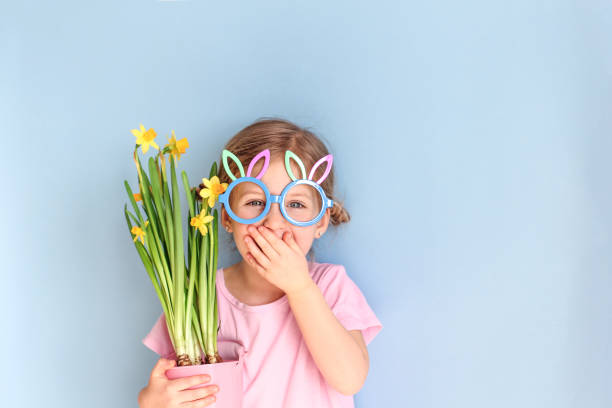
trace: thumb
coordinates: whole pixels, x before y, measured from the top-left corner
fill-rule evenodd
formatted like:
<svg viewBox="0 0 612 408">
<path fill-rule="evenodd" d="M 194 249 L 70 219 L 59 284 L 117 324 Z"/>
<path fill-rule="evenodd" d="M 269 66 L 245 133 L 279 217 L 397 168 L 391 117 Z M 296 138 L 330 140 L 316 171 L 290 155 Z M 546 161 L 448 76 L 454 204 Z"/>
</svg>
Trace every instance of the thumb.
<svg viewBox="0 0 612 408">
<path fill-rule="evenodd" d="M 174 359 L 170 359 L 160 358 L 157 362 L 155 366 L 153 368 L 151 375 L 153 377 L 161 377 L 165 379 L 167 378 L 165 373 L 166 371 L 167 370 L 176 366 L 176 362 Z"/>
</svg>

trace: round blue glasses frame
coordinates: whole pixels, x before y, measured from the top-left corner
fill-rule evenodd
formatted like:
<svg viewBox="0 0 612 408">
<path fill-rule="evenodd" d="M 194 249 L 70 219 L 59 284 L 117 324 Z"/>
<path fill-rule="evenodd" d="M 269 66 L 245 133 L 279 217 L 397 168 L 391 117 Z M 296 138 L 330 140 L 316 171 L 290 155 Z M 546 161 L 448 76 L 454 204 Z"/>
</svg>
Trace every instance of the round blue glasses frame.
<svg viewBox="0 0 612 408">
<path fill-rule="evenodd" d="M 220 203 L 224 204 L 225 209 L 234 220 L 243 224 L 252 224 L 258 222 L 268 214 L 272 203 L 278 203 L 282 214 L 285 219 L 294 225 L 299 226 L 306 226 L 313 225 L 321 219 L 327 208 L 333 207 L 333 201 L 326 196 L 322 187 L 314 181 L 306 179 L 301 179 L 295 180 L 288 184 L 283 190 L 280 195 L 271 195 L 266 185 L 260 179 L 252 177 L 242 177 L 235 180 L 230 184 L 225 192 L 218 197 Z M 306 184 L 316 189 L 319 193 L 321 197 L 323 205 L 318 215 L 312 220 L 304 222 L 294 220 L 287 214 L 284 205 L 285 197 L 287 193 L 293 186 L 299 184 Z M 266 204 L 262 213 L 256 217 L 251 219 L 245 219 L 238 216 L 233 212 L 229 204 L 229 197 L 232 189 L 242 182 L 252 182 L 260 186 L 264 192 L 266 197 Z"/>
</svg>

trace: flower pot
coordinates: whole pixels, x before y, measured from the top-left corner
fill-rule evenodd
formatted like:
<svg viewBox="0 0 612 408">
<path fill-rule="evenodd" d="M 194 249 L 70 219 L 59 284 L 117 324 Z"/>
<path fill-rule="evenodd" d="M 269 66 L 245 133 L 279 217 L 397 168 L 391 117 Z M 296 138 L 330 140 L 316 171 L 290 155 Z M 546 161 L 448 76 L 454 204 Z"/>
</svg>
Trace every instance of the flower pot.
<svg viewBox="0 0 612 408">
<path fill-rule="evenodd" d="M 208 382 L 190 387 L 187 389 L 195 389 L 205 387 L 214 384 L 219 387 L 219 391 L 214 394 L 216 398 L 215 402 L 211 406 L 218 408 L 239 408 L 242 406 L 243 394 L 243 382 L 242 378 L 243 368 L 242 353 L 237 361 L 226 361 L 219 363 L 176 367 L 166 370 L 166 375 L 168 379 L 174 379 L 197 375 L 208 374 L 212 380 Z"/>
</svg>

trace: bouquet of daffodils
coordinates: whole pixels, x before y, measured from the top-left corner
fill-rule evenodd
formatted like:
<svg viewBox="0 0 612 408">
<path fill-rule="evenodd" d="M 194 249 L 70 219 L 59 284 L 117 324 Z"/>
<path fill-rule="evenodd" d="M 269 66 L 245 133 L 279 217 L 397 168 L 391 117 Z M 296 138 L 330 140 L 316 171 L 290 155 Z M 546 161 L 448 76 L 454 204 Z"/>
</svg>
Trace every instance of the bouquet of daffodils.
<svg viewBox="0 0 612 408">
<path fill-rule="evenodd" d="M 161 151 L 155 142 L 156 132 L 152 129 L 146 130 L 142 123 L 139 129 L 133 129 L 132 134 L 137 138 L 133 156 L 137 171 L 139 192 L 134 194 L 127 180 L 125 186 L 134 213 L 130 212 L 125 204 L 125 216 L 133 242 L 156 291 L 165 314 L 168 331 L 177 357 L 177 366 L 182 366 L 217 363 L 222 361 L 217 349 L 217 335 L 219 324 L 215 283 L 216 277 L 218 250 L 218 216 L 216 208 L 211 214 L 216 198 L 227 189 L 227 183 L 220 184 L 217 175 L 217 165 L 214 161 L 208 179 L 203 179 L 204 189 L 190 188 L 186 172 L 181 173 L 183 186 L 189 205 L 187 257 L 185 262 L 181 207 L 176 171 L 176 162 L 189 146 L 186 138 L 177 141 L 173 130 L 169 142 Z M 143 167 L 138 154 L 139 146 L 145 154 L 151 146 L 159 152 L 154 156 L 149 158 L 147 167 Z M 170 187 L 166 171 L 166 160 L 170 163 Z M 199 193 L 201 200 L 196 199 Z"/>
</svg>

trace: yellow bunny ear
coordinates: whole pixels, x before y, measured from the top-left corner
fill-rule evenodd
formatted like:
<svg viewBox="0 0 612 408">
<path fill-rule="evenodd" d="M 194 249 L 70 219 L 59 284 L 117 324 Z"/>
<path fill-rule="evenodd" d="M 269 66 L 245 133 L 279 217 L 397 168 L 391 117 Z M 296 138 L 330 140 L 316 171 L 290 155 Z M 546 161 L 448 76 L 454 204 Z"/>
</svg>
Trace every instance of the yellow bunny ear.
<svg viewBox="0 0 612 408">
<path fill-rule="evenodd" d="M 225 149 L 222 152 L 222 159 L 224 167 L 226 171 L 226 172 L 232 180 L 236 180 L 236 176 L 231 171 L 227 162 L 228 157 L 232 159 L 236 164 L 240 172 L 240 177 L 245 177 L 245 175 L 243 167 L 239 159 L 232 153 L 229 150 Z"/>
</svg>

